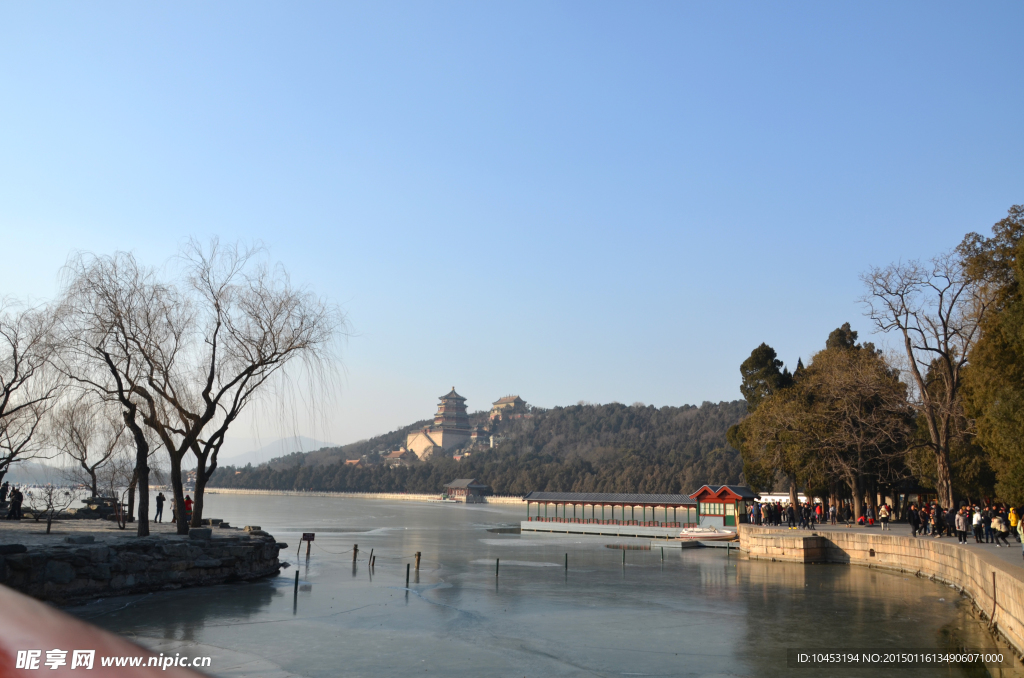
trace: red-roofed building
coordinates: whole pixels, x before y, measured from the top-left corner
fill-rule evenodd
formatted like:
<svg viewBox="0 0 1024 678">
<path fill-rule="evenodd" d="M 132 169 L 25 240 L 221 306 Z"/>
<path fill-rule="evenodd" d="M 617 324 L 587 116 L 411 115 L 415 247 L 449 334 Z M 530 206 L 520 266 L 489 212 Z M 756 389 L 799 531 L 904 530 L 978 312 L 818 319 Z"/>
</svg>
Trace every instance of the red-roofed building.
<svg viewBox="0 0 1024 678">
<path fill-rule="evenodd" d="M 747 522 L 748 511 L 757 496 L 748 486 L 731 485 L 711 486 L 705 485 L 697 491 L 688 496 L 698 502 L 700 521 L 701 526 L 728 527 L 734 527 L 739 523 Z"/>
</svg>

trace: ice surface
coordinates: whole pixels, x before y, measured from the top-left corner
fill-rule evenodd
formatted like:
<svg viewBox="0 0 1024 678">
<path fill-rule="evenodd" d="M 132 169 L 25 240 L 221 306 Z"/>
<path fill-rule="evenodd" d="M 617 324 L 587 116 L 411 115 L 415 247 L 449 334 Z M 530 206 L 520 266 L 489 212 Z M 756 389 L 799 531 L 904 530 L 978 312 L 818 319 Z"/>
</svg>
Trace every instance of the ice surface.
<svg viewBox="0 0 1024 678">
<path fill-rule="evenodd" d="M 959 598 L 940 585 L 913 577 L 857 567 L 745 561 L 723 549 L 664 549 L 626 551 L 605 548 L 608 538 L 558 535 L 551 538 L 490 533 L 489 528 L 517 525 L 525 511 L 514 507 L 267 496 L 209 495 L 206 512 L 235 524 L 259 524 L 281 541 L 296 545 L 301 532 L 317 532 L 310 557 L 281 554 L 294 565 L 272 580 L 106 600 L 72 609 L 72 613 L 162 651 L 212 655 L 214 676 L 405 677 L 414 675 L 477 676 L 766 676 L 825 675 L 814 670 L 786 669 L 787 647 L 915 649 L 943 649 L 956 637 L 971 647 L 994 646 Z M 406 565 L 422 551 L 421 568 L 405 587 Z M 901 668 L 900 678 L 935 675 L 934 668 Z M 842 675 L 885 675 L 885 670 L 856 670 Z M 302 587 L 294 594 L 294 566 L 298 568 Z M 377 560 L 373 571 L 367 566 L 371 548 Z M 358 560 L 353 566 L 351 550 L 358 543 Z M 500 577 L 493 571 L 496 558 L 501 558 Z"/>
</svg>

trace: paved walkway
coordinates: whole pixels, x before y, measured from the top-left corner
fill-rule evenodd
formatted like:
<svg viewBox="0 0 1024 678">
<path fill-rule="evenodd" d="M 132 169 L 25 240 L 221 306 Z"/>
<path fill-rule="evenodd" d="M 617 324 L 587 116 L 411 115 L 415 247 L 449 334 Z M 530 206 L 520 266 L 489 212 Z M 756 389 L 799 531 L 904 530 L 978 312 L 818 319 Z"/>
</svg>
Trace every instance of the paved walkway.
<svg viewBox="0 0 1024 678">
<path fill-rule="evenodd" d="M 136 538 L 137 528 L 136 523 L 129 523 L 124 530 L 119 529 L 114 521 L 87 519 L 74 519 L 54 521 L 51 528 L 51 534 L 47 535 L 45 519 L 38 522 L 31 519 L 16 521 L 0 520 L 0 545 L 13 544 L 21 544 L 27 546 L 51 546 L 64 544 L 67 536 L 93 536 L 97 542 Z M 188 539 L 188 536 L 177 537 L 175 526 L 170 523 L 154 523 L 150 521 L 151 535 L 167 539 Z M 219 538 L 239 535 L 240 531 L 233 529 L 212 528 L 212 538 Z"/>
<path fill-rule="evenodd" d="M 990 556 L 995 557 L 1014 565 L 1024 567 L 1024 553 L 1020 544 L 1011 535 L 1009 539 L 1010 547 L 1001 546 L 997 547 L 993 544 L 979 544 L 974 541 L 973 533 L 969 533 L 967 545 L 958 545 L 955 537 L 942 537 L 936 538 L 929 535 L 921 536 L 917 538 L 936 541 L 977 551 L 983 551 Z M 882 531 L 879 526 L 871 527 L 852 526 L 848 527 L 841 523 L 835 525 L 827 524 L 816 524 L 813 531 L 827 532 L 834 531 L 864 532 L 879 535 L 887 535 L 912 537 L 911 529 L 908 523 L 891 523 L 891 530 Z M 783 531 L 789 530 L 785 525 L 778 527 L 760 525 Z"/>
</svg>

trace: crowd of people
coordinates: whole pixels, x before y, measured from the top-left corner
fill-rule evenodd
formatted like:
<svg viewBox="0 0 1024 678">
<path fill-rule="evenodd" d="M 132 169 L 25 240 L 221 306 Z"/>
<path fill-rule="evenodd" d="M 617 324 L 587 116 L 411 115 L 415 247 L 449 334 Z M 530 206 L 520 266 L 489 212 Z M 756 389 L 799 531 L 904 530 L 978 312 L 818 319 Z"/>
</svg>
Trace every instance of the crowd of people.
<svg viewBox="0 0 1024 678">
<path fill-rule="evenodd" d="M 959 544 L 968 544 L 968 536 L 973 536 L 976 544 L 993 544 L 997 547 L 1010 547 L 1009 538 L 1022 545 L 1022 558 L 1024 558 L 1024 520 L 1020 519 L 1021 511 L 1000 504 L 963 506 L 959 508 L 944 509 L 935 502 L 912 504 L 906 512 L 913 537 L 956 537 Z M 882 530 L 891 530 L 890 520 L 897 517 L 892 507 L 883 502 L 877 508 L 867 505 L 861 516 L 854 521 L 854 512 L 848 502 L 840 506 L 806 502 L 795 505 L 775 501 L 751 504 L 747 518 L 750 524 L 809 529 L 821 524 L 874 527 L 877 523 Z"/>
</svg>

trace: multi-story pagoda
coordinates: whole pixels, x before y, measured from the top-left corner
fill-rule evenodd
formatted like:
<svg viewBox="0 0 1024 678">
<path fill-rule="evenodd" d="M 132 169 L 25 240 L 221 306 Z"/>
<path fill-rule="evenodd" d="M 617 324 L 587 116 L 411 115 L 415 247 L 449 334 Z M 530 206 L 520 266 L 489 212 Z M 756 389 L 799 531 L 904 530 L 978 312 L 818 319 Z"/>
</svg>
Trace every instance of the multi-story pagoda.
<svg viewBox="0 0 1024 678">
<path fill-rule="evenodd" d="M 436 448 L 449 449 L 459 447 L 470 441 L 472 433 L 465 403 L 466 399 L 458 394 L 453 387 L 449 393 L 439 398 L 440 402 L 434 418 L 434 424 L 419 431 L 408 434 L 406 447 L 415 453 L 420 460 L 431 456 Z"/>
<path fill-rule="evenodd" d="M 466 404 L 466 399 L 458 394 L 453 387 L 449 393 L 439 398 L 440 403 L 434 418 L 434 426 L 447 429 L 470 429 Z"/>
</svg>

